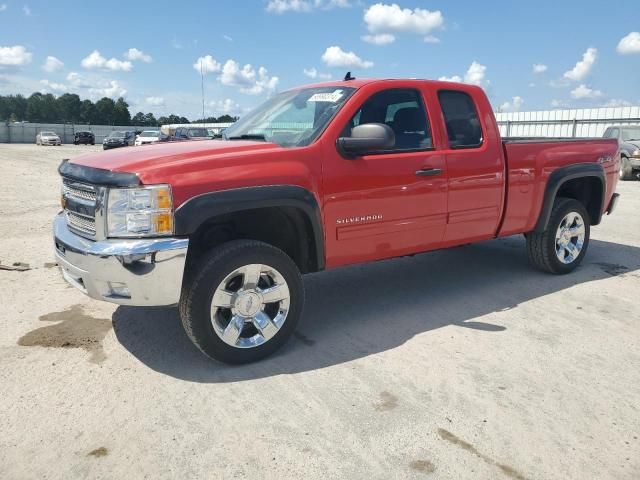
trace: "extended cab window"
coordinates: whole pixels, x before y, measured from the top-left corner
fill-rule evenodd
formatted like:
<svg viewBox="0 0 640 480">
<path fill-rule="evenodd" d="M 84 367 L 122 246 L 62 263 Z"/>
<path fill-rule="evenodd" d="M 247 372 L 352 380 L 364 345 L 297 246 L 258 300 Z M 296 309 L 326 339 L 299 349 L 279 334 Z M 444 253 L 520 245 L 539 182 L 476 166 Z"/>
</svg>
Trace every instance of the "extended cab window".
<svg viewBox="0 0 640 480">
<path fill-rule="evenodd" d="M 419 91 L 408 89 L 389 89 L 375 94 L 365 101 L 361 107 L 352 118 L 342 136 L 350 136 L 350 130 L 359 125 L 370 123 L 380 123 L 387 124 L 394 131 L 396 140 L 395 146 L 391 151 L 413 150 L 428 149 L 432 148 L 432 138 L 426 112 Z"/>
<path fill-rule="evenodd" d="M 443 113 L 445 119 L 450 148 L 471 148 L 481 146 L 483 139 L 482 130 L 476 108 L 472 99 L 467 93 L 459 91 L 451 91 L 447 90 L 438 92 L 439 100 Z"/>
</svg>

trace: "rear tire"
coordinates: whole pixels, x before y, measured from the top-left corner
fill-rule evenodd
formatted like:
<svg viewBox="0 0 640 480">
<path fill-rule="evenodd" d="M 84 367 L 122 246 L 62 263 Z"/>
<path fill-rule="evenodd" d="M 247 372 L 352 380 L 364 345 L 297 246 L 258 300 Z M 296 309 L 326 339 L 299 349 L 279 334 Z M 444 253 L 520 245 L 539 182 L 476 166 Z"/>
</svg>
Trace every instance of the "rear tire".
<svg viewBox="0 0 640 480">
<path fill-rule="evenodd" d="M 182 324 L 191 341 L 206 355 L 213 359 L 230 364 L 248 363 L 264 358 L 279 349 L 293 333 L 302 313 L 304 301 L 304 288 L 300 272 L 291 258 L 278 248 L 262 242 L 250 240 L 237 240 L 220 245 L 198 262 L 193 271 L 186 272 L 179 308 Z"/>
<path fill-rule="evenodd" d="M 620 180 L 626 181 L 633 179 L 633 171 L 632 167 L 628 158 L 624 156 L 621 157 L 621 162 L 619 176 Z"/>
<path fill-rule="evenodd" d="M 540 270 L 556 274 L 565 274 L 574 270 L 581 262 L 587 251 L 590 235 L 590 217 L 582 203 L 574 199 L 560 197 L 555 200 L 546 230 L 542 232 L 531 232 L 527 234 L 527 250 L 530 263 Z"/>
</svg>

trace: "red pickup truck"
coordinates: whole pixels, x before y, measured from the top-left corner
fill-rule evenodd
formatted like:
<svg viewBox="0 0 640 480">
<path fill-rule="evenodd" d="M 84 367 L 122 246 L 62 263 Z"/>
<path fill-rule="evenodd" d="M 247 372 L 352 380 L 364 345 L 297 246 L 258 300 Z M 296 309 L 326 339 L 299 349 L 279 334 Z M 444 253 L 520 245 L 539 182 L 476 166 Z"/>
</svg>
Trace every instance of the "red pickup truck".
<svg viewBox="0 0 640 480">
<path fill-rule="evenodd" d="M 301 274 L 357 263 L 402 256 L 516 234 L 526 235 L 528 256 L 534 266 L 551 273 L 568 273 L 580 263 L 587 250 L 591 225 L 600 224 L 603 213 L 611 213 L 619 196 L 614 193 L 621 163 L 616 139 L 502 139 L 486 95 L 479 87 L 448 82 L 417 80 L 347 80 L 292 89 L 274 96 L 226 130 L 222 140 L 169 143 L 83 156 L 61 164 L 63 210 L 54 221 L 55 253 L 65 280 L 94 298 L 127 305 L 178 305 L 182 322 L 190 338 L 204 354 L 224 362 L 239 363 L 257 360 L 279 348 L 293 332 L 304 308 L 304 290 Z"/>
</svg>

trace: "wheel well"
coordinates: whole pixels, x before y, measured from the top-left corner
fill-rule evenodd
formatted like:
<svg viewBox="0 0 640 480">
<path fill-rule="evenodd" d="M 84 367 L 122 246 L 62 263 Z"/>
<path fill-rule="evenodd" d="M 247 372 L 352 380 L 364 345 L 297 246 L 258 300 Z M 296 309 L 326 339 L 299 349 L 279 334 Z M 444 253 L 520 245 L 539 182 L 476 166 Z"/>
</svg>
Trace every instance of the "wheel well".
<svg viewBox="0 0 640 480">
<path fill-rule="evenodd" d="M 581 202 L 585 207 L 590 216 L 592 224 L 596 225 L 600 222 L 602 205 L 602 199 L 604 194 L 602 181 L 598 178 L 593 176 L 574 178 L 563 183 L 560 187 L 555 198 L 561 197 L 572 198 Z"/>
<path fill-rule="evenodd" d="M 214 217 L 202 224 L 190 238 L 189 252 L 187 262 L 188 266 L 194 263 L 204 253 L 221 244 L 232 240 L 245 239 L 262 241 L 280 249 L 292 258 L 302 273 L 309 273 L 319 270 L 317 246 L 310 221 L 303 211 L 294 207 L 270 207 L 264 208 L 250 209 L 221 215 Z"/>
</svg>

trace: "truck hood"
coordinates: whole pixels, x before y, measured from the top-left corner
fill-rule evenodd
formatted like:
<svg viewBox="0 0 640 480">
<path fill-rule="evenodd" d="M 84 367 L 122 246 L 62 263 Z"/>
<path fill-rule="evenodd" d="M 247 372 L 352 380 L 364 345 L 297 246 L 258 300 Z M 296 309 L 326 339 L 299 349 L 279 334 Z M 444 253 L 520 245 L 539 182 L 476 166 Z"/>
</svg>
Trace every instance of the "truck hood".
<svg viewBox="0 0 640 480">
<path fill-rule="evenodd" d="M 284 149 L 278 145 L 270 143 L 251 141 L 232 141 L 210 140 L 208 141 L 193 141 L 158 143 L 139 148 L 133 147 L 86 155 L 73 159 L 70 163 L 96 168 L 119 172 L 135 173 L 144 181 L 145 174 L 156 174 L 163 171 L 168 174 L 176 167 L 190 164 L 227 159 L 236 159 L 268 151 L 272 152 Z"/>
</svg>

